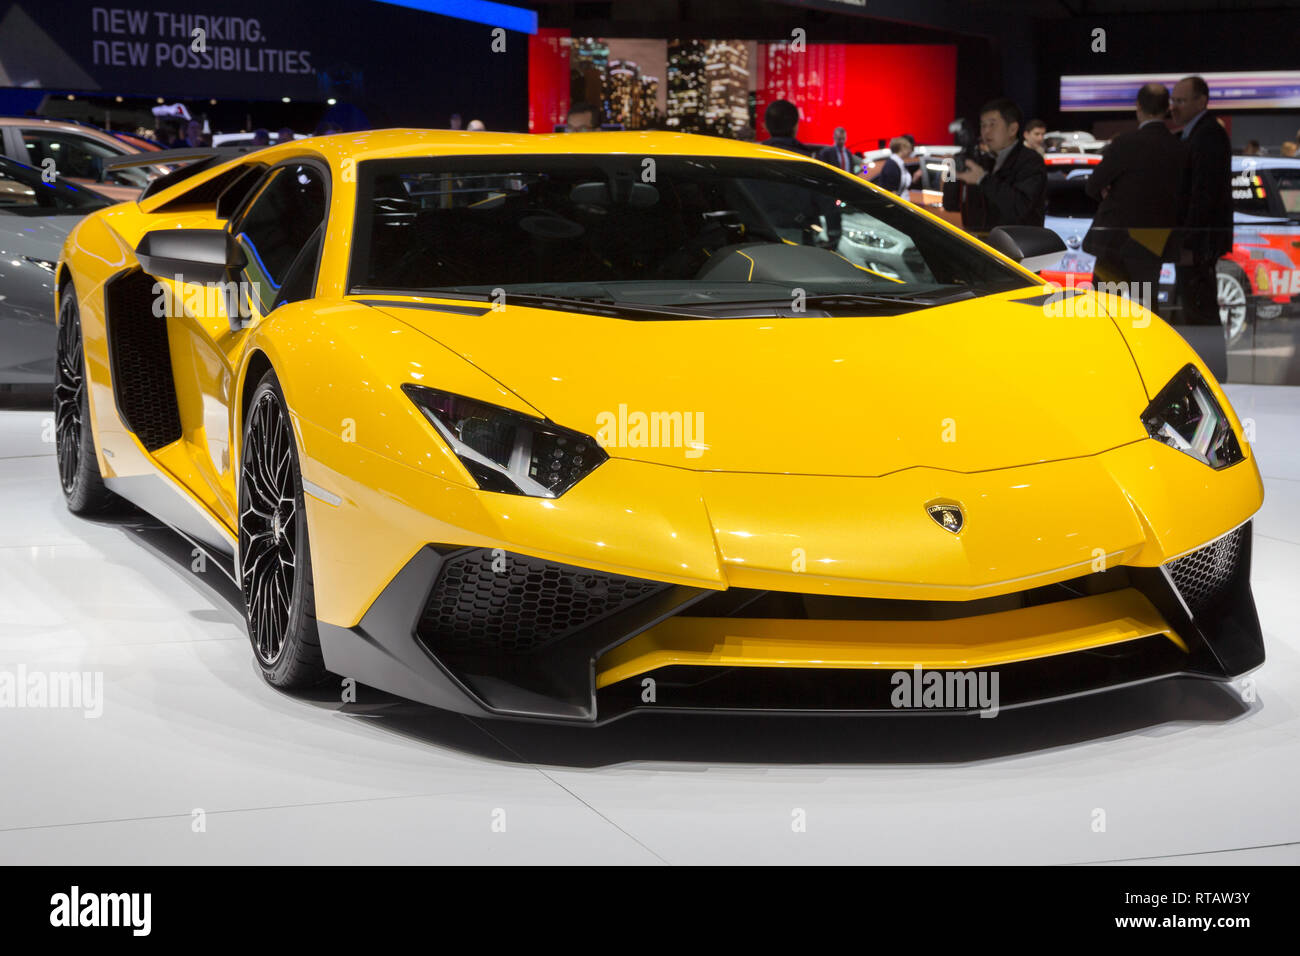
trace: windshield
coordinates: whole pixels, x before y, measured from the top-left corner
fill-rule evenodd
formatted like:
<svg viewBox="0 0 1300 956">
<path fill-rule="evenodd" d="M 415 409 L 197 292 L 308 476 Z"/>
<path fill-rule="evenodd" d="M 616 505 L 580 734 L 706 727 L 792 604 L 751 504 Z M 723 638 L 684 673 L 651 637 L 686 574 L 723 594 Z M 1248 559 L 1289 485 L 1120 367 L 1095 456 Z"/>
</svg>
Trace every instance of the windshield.
<svg viewBox="0 0 1300 956">
<path fill-rule="evenodd" d="M 70 213 L 83 214 L 111 205 L 110 201 L 96 193 L 77 187 L 57 177 L 51 182 L 46 182 L 40 171 L 0 157 L 0 211 L 32 217 L 37 217 Z"/>
<path fill-rule="evenodd" d="M 695 309 L 741 305 L 789 309 L 801 299 L 919 300 L 917 306 L 950 297 L 967 297 L 1033 285 L 1025 276 L 910 208 L 833 171 L 799 161 L 680 156 L 566 155 L 562 156 L 462 157 L 367 161 L 360 164 L 356 238 L 350 284 L 353 293 L 394 292 L 472 296 L 547 296 L 654 308 Z"/>
</svg>

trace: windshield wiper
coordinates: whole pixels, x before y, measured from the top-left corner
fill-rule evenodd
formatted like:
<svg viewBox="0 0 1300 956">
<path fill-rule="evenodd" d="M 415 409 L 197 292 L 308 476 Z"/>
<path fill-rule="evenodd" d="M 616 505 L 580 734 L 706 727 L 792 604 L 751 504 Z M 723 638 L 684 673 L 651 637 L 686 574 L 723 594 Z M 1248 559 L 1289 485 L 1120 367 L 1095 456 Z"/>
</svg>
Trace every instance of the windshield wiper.
<svg viewBox="0 0 1300 956">
<path fill-rule="evenodd" d="M 504 298 L 505 305 L 516 304 L 536 308 L 553 309 L 622 318 L 647 320 L 654 319 L 698 319 L 704 316 L 699 312 L 676 309 L 667 309 L 631 304 L 605 297 L 552 295 L 537 293 L 516 293 L 506 292 Z M 461 298 L 477 301 L 496 302 L 494 298 L 485 294 L 444 292 L 440 290 L 428 290 L 430 294 L 451 298 Z"/>
</svg>

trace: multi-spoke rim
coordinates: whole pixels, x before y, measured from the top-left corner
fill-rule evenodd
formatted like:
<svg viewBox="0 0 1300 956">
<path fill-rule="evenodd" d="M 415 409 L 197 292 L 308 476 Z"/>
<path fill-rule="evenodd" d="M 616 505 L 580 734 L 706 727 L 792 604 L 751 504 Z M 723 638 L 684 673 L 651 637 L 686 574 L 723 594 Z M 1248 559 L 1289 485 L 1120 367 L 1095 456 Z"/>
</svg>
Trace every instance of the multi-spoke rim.
<svg viewBox="0 0 1300 956">
<path fill-rule="evenodd" d="M 298 514 L 293 468 L 293 439 L 281 405 L 271 391 L 264 391 L 251 408 L 241 470 L 240 555 L 241 584 L 246 605 L 251 641 L 262 664 L 273 666 L 282 653 L 289 626 L 296 573 Z"/>
<path fill-rule="evenodd" d="M 55 403 L 56 442 L 57 460 L 64 493 L 72 493 L 80 463 L 82 434 L 82 401 L 85 385 L 81 333 L 75 302 L 70 289 L 65 292 L 60 311 L 54 395 Z"/>
<path fill-rule="evenodd" d="M 1220 272 L 1217 276 L 1217 295 L 1221 321 L 1227 329 L 1227 336 L 1230 341 L 1236 340 L 1244 329 L 1246 314 L 1246 293 L 1241 282 L 1231 275 Z"/>
</svg>

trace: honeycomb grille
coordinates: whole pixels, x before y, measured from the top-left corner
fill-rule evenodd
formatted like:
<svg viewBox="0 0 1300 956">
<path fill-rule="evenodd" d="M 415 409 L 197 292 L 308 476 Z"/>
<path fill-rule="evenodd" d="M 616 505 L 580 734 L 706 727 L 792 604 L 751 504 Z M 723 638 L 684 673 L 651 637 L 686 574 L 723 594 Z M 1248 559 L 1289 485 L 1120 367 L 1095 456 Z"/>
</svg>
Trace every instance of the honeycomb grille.
<svg viewBox="0 0 1300 956">
<path fill-rule="evenodd" d="M 1243 526 L 1204 547 L 1166 565 L 1177 589 L 1194 614 L 1200 613 L 1215 603 L 1233 579 L 1240 557 L 1242 537 L 1247 529 Z"/>
<path fill-rule="evenodd" d="M 154 279 L 142 273 L 132 273 L 110 282 L 106 289 L 106 326 L 111 350 L 113 385 L 117 406 L 125 423 L 148 451 L 154 451 L 181 438 L 182 428 L 176 398 L 168 339 L 167 318 L 154 315 Z"/>
<path fill-rule="evenodd" d="M 445 651 L 528 654 L 670 587 L 659 582 L 613 575 L 545 561 L 503 551 L 478 550 L 450 557 L 442 568 L 421 619 L 418 634 L 433 652 Z"/>
</svg>

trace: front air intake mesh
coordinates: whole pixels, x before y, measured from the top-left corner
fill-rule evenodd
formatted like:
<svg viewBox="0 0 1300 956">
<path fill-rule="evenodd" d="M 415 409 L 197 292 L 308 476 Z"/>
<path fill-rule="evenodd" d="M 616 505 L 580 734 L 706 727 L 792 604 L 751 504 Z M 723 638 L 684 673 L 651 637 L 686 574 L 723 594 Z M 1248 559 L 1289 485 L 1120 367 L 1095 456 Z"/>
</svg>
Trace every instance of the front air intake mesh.
<svg viewBox="0 0 1300 956">
<path fill-rule="evenodd" d="M 105 290 L 106 322 L 114 393 L 118 409 L 125 424 L 137 437 L 146 450 L 152 452 L 181 438 L 182 429 L 175 391 L 168 337 L 167 318 L 154 315 L 154 279 L 146 274 L 133 272 L 110 281 Z"/>
<path fill-rule="evenodd" d="M 418 635 L 431 651 L 508 654 L 526 654 L 540 649 L 670 587 L 660 582 L 614 575 L 551 562 L 499 550 L 476 549 L 448 556 L 440 571 L 418 627 Z"/>
<path fill-rule="evenodd" d="M 1194 615 L 1212 606 L 1230 585 L 1235 575 L 1240 559 L 1242 540 L 1248 526 L 1243 526 L 1199 549 L 1165 565 L 1180 594 Z"/>
</svg>

